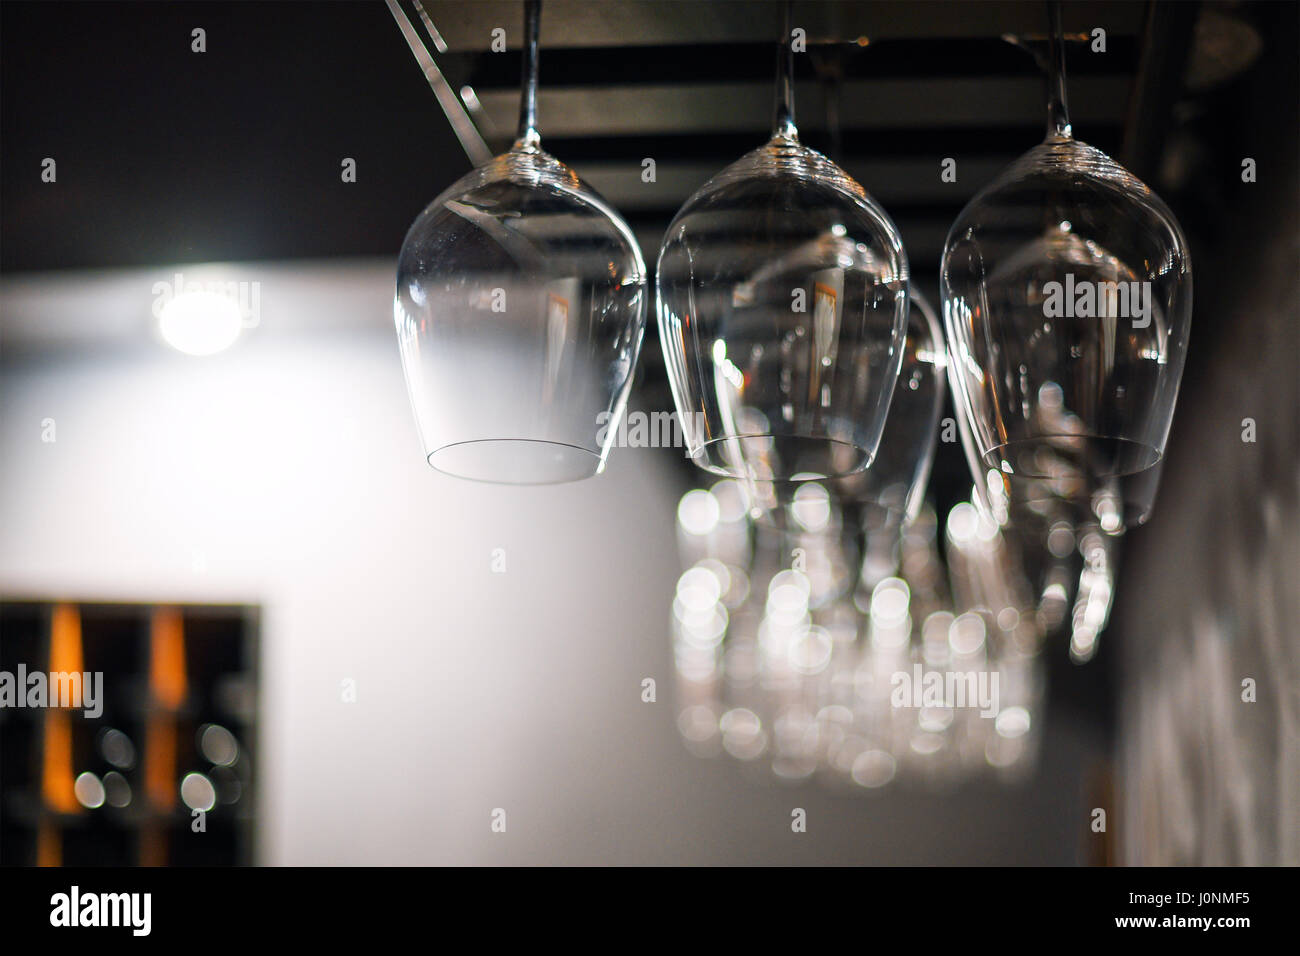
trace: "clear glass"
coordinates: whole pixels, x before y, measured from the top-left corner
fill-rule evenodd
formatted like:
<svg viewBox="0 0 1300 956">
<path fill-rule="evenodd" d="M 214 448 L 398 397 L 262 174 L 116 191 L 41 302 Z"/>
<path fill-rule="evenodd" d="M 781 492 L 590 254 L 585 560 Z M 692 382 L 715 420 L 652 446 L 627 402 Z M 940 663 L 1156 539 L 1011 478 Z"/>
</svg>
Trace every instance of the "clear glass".
<svg viewBox="0 0 1300 956">
<path fill-rule="evenodd" d="M 950 230 L 940 270 L 944 319 L 951 360 L 950 379 L 973 446 L 975 482 L 996 493 L 998 477 L 1010 498 L 1063 497 L 1089 500 L 1099 521 L 1141 524 L 1151 511 L 1186 354 L 1192 303 L 1191 267 L 1186 242 L 1172 213 L 1147 186 L 1098 150 L 1073 138 L 1066 107 L 1060 13 L 1053 5 L 1048 135 L 1043 143 L 1016 161 L 967 205 Z"/>
<path fill-rule="evenodd" d="M 908 264 L 899 232 L 883 209 L 831 160 L 800 144 L 792 113 L 792 62 L 788 28 L 781 48 L 773 138 L 712 178 L 678 211 L 662 243 L 657 270 L 657 303 L 660 337 L 674 399 L 693 461 L 710 472 L 754 481 L 812 480 L 845 476 L 865 469 L 875 456 L 901 364 L 908 309 Z"/>
<path fill-rule="evenodd" d="M 529 2 L 526 15 L 525 82 L 519 136 L 512 149 L 454 183 L 424 210 L 407 234 L 398 262 L 394 317 L 410 399 L 430 466 L 461 478 L 513 484 L 545 484 L 583 479 L 603 470 L 625 408 L 643 336 L 647 304 L 646 271 L 640 249 L 623 219 L 570 169 L 541 149 L 535 119 L 539 3 Z"/>
<path fill-rule="evenodd" d="M 920 293 L 911 288 L 909 314 L 902 352 L 902 364 L 876 456 L 866 470 L 834 484 L 834 492 L 845 501 L 882 507 L 893 514 L 895 523 L 902 525 L 915 519 L 924 502 L 935 453 L 945 394 L 945 354 L 942 328 L 933 309 Z"/>
</svg>

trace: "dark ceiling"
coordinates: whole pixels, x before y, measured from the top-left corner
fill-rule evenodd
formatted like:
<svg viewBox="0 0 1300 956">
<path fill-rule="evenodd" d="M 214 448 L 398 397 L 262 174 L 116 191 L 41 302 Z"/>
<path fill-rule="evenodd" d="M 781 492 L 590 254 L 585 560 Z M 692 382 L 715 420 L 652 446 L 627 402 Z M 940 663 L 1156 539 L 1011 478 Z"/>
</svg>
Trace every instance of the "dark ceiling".
<svg viewBox="0 0 1300 956">
<path fill-rule="evenodd" d="M 3 243 L 0 267 L 7 271 L 121 266 L 181 262 L 396 254 L 409 222 L 429 199 L 470 167 L 387 8 L 381 3 L 3 3 Z M 1031 57 L 999 37 L 1043 33 L 1046 18 L 1039 2 L 847 3 L 807 0 L 795 4 L 794 19 L 808 30 L 809 56 L 798 57 L 798 116 L 806 142 L 834 153 L 898 220 L 918 272 L 934 267 L 948 225 L 964 202 L 1010 160 L 1042 138 L 1042 82 Z M 678 205 L 711 174 L 763 140 L 768 122 L 779 3 L 548 0 L 543 9 L 540 116 L 545 144 L 626 213 L 652 260 L 663 228 Z M 1143 62 L 1146 4 L 1084 1 L 1064 4 L 1067 32 L 1107 29 L 1107 52 L 1070 45 L 1071 104 L 1079 134 L 1104 150 L 1121 154 L 1134 95 L 1165 66 L 1176 71 L 1186 52 L 1197 5 L 1170 4 L 1150 35 L 1177 47 L 1168 64 Z M 425 8 L 449 48 L 434 55 L 454 90 L 471 87 L 482 105 L 474 117 L 494 149 L 508 142 L 517 112 L 521 2 L 426 2 Z M 958 182 L 941 183 L 938 163 L 946 156 L 958 160 Z M 839 110 L 843 138 L 837 146 L 827 133 L 828 106 Z M 1143 120 L 1161 133 L 1169 118 L 1167 101 Z M 656 184 L 641 182 L 641 161 L 650 156 L 658 163 Z M 57 160 L 57 184 L 40 182 L 41 161 Z M 340 181 L 344 157 L 357 159 L 357 183 Z M 490 52 L 491 32 L 505 29 L 509 52 Z M 207 52 L 191 52 L 193 28 L 206 30 Z"/>
</svg>

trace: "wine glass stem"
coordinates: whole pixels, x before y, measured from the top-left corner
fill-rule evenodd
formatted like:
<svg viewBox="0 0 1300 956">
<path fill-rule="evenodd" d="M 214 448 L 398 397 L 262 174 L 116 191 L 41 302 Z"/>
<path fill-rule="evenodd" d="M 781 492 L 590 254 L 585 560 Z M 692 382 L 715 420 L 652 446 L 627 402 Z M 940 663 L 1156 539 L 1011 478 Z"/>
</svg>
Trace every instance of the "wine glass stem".
<svg viewBox="0 0 1300 956">
<path fill-rule="evenodd" d="M 1048 84 L 1048 137 L 1056 139 L 1070 138 L 1072 134 L 1068 113 L 1064 57 L 1064 42 L 1060 0 L 1048 0 L 1049 36 L 1050 54 Z"/>
<path fill-rule="evenodd" d="M 775 105 L 773 127 L 773 136 L 796 141 L 798 136 L 794 115 L 794 92 L 791 12 L 792 6 L 791 0 L 785 0 L 783 7 L 783 19 L 784 27 L 782 39 L 778 51 Z"/>
<path fill-rule="evenodd" d="M 540 143 L 540 136 L 537 130 L 536 111 L 536 101 L 538 77 L 538 57 L 541 0 L 526 0 L 525 6 L 523 55 L 522 92 L 518 134 L 516 146 L 535 147 Z"/>
</svg>

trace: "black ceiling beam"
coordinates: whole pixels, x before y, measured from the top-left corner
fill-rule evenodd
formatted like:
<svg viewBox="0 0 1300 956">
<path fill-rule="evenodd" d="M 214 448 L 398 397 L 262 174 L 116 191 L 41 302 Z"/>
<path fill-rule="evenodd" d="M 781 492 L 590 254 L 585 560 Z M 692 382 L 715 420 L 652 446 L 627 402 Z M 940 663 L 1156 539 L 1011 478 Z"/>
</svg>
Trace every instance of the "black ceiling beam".
<svg viewBox="0 0 1300 956">
<path fill-rule="evenodd" d="M 747 43 L 726 45 L 590 47 L 544 49 L 541 64 L 541 81 L 548 87 L 588 87 L 633 82 L 675 83 L 686 85 L 711 82 L 766 81 L 771 79 L 773 43 Z M 976 78 L 1033 76 L 1039 74 L 1031 58 L 996 35 L 982 38 L 890 38 L 859 47 L 851 43 L 809 48 L 809 56 L 795 58 L 796 75 L 801 79 L 816 79 L 818 55 L 838 49 L 843 79 L 965 77 Z M 470 84 L 477 90 L 495 90 L 519 87 L 519 67 L 516 55 L 472 52 L 451 52 L 437 57 L 441 70 L 456 85 Z M 1136 69 L 1139 55 L 1138 37 L 1108 36 L 1106 54 L 1092 54 L 1086 44 L 1070 44 L 1066 67 L 1072 76 L 1131 74 Z"/>
</svg>

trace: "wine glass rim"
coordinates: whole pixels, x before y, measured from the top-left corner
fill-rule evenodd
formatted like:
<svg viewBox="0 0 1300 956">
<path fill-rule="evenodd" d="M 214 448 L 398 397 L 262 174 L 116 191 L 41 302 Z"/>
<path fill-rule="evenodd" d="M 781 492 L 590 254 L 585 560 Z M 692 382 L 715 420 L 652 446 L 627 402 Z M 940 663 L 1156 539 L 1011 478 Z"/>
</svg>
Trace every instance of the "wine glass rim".
<svg viewBox="0 0 1300 956">
<path fill-rule="evenodd" d="M 504 437 L 500 438 L 480 438 L 460 440 L 440 445 L 428 453 L 426 460 L 431 468 L 443 475 L 480 484 L 523 486 L 543 486 L 575 483 L 600 474 L 605 466 L 605 457 L 592 449 L 566 442 L 549 439 Z M 560 448 L 568 452 L 579 452 L 596 462 L 590 471 L 571 477 L 535 480 L 514 480 L 506 478 L 489 478 L 473 476 L 448 469 L 435 464 L 434 459 L 443 452 L 472 445 L 495 444 L 521 444 L 519 443 Z"/>
<path fill-rule="evenodd" d="M 706 472 L 725 478 L 764 485 L 800 485 L 812 482 L 832 481 L 857 475 L 869 468 L 876 456 L 874 451 L 861 444 L 825 436 L 813 435 L 797 435 L 769 430 L 765 432 L 748 432 L 743 434 L 727 435 L 705 440 L 691 456 L 696 465 Z M 755 474 L 752 468 L 743 470 L 712 463 L 707 453 L 710 448 L 720 448 L 731 442 L 746 440 L 757 440 L 761 441 L 793 438 L 808 442 L 816 442 L 853 449 L 859 456 L 859 463 L 852 468 L 837 470 L 831 473 L 812 472 L 804 470 L 791 475 L 781 474 L 768 476 Z"/>
<path fill-rule="evenodd" d="M 1053 443 L 1088 443 L 1109 442 L 1128 449 L 1135 449 L 1143 454 L 1141 466 L 1089 469 L 1087 476 L 1093 478 L 1123 478 L 1141 474 L 1160 465 L 1164 457 L 1163 450 L 1146 441 L 1119 436 L 1089 432 L 1063 433 L 1040 433 L 1028 438 L 1016 439 L 995 445 L 979 454 L 984 463 L 1006 477 L 1040 481 L 1062 480 L 1062 476 L 1023 470 L 1015 470 L 998 454 L 1004 450 L 1033 448 L 1039 446 L 1051 449 L 1055 447 Z M 1063 480 L 1070 480 L 1070 476 L 1065 476 Z"/>
</svg>

